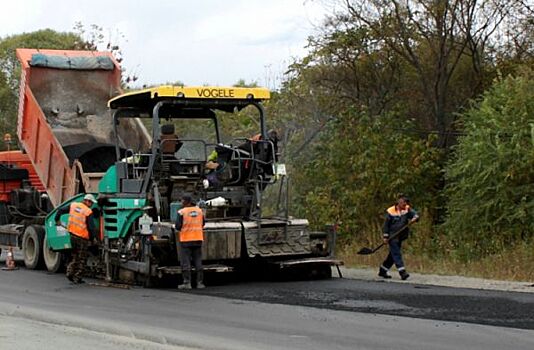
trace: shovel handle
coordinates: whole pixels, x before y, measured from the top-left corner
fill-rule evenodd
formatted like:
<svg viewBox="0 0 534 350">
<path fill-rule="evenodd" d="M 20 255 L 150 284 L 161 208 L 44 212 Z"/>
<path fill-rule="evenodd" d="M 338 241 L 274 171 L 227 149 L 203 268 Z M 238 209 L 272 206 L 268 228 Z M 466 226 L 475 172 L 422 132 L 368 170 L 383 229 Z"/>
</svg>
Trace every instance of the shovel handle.
<svg viewBox="0 0 534 350">
<path fill-rule="evenodd" d="M 395 238 L 411 224 L 411 222 L 409 222 L 400 229 L 394 233 L 389 237 L 388 236 L 388 241 Z M 373 253 L 380 249 L 381 248 L 387 243 L 383 242 L 382 243 L 373 249 L 372 252 Z"/>
<path fill-rule="evenodd" d="M 387 243 L 383 242 L 382 243 L 373 249 L 367 248 L 362 248 L 357 254 L 365 255 L 372 254 L 379 250 L 381 248 Z M 413 222 L 410 221 L 400 229 L 393 234 L 389 237 L 388 236 L 388 240 L 394 239 L 396 237 Z"/>
<path fill-rule="evenodd" d="M 388 240 L 394 239 L 395 238 L 403 231 L 409 226 L 411 225 L 411 221 L 410 221 L 400 229 L 394 233 L 389 237 L 388 236 Z M 386 243 L 382 243 L 383 246 Z"/>
<path fill-rule="evenodd" d="M 373 253 L 377 251 L 381 248 L 387 243 L 383 242 L 382 243 L 373 249 L 372 252 Z"/>
</svg>

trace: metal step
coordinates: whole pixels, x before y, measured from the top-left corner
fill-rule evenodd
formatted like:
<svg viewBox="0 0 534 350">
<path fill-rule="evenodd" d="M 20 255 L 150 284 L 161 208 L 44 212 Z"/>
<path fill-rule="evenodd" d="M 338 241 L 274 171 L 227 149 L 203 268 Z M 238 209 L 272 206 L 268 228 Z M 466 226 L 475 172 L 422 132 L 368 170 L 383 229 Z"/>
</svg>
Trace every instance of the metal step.
<svg viewBox="0 0 534 350">
<path fill-rule="evenodd" d="M 213 264 L 209 265 L 203 265 L 203 270 L 206 272 L 231 272 L 233 271 L 233 267 L 220 264 Z M 158 267 L 156 270 L 158 274 L 158 275 L 169 274 L 171 275 L 176 274 L 181 274 L 182 270 L 180 266 L 161 266 L 163 267 Z"/>
<path fill-rule="evenodd" d="M 335 266 L 337 270 L 339 277 L 343 278 L 341 271 L 339 267 L 340 266 L 344 265 L 344 261 L 336 259 L 327 257 L 323 257 L 321 258 L 306 258 L 289 260 L 277 261 L 271 261 L 270 264 L 279 265 L 280 269 L 287 268 L 295 266 L 310 264 L 315 264 Z"/>
<path fill-rule="evenodd" d="M 344 265 L 344 262 L 340 260 L 326 257 L 322 258 L 306 258 L 289 260 L 277 261 L 271 261 L 270 263 L 278 265 L 282 268 L 287 267 L 298 265 L 309 264 L 327 264 L 333 266 L 340 266 Z"/>
</svg>

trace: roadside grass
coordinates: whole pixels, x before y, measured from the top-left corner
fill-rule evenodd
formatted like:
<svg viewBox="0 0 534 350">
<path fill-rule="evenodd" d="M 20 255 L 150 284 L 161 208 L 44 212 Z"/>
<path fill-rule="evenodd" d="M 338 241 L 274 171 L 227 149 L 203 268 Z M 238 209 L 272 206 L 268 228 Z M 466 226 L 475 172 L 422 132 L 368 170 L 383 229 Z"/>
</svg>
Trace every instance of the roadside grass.
<svg viewBox="0 0 534 350">
<path fill-rule="evenodd" d="M 443 236 L 432 240 L 426 239 L 424 234 L 420 235 L 415 234 L 403 244 L 403 257 L 408 271 L 431 274 L 444 275 L 455 275 L 469 277 L 476 277 L 497 280 L 522 281 L 534 281 L 534 242 L 520 242 L 505 248 L 499 253 L 479 258 L 474 257 L 467 261 L 462 261 L 455 256 L 455 251 Z M 367 267 L 378 268 L 388 253 L 386 246 L 371 255 L 357 255 L 358 250 L 365 246 L 372 248 L 381 243 L 379 237 L 371 242 L 364 240 L 339 247 L 337 254 L 339 258 L 343 260 L 348 267 Z"/>
</svg>

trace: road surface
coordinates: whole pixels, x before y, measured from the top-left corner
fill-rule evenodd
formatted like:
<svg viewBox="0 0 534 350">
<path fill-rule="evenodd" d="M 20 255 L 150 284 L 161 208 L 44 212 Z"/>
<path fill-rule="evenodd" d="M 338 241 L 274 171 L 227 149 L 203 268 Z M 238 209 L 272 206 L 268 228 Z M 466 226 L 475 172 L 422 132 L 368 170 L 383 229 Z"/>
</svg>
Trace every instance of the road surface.
<svg viewBox="0 0 534 350">
<path fill-rule="evenodd" d="M 340 279 L 322 281 L 222 283 L 210 286 L 205 291 L 179 292 L 173 289 L 113 288 L 90 285 L 72 285 L 62 275 L 22 269 L 0 273 L 0 344 L 14 345 L 21 349 L 47 349 L 70 348 L 64 344 L 75 344 L 76 349 L 277 349 L 411 349 L 534 349 L 534 293 L 502 292 L 427 286 L 414 284 Z"/>
</svg>

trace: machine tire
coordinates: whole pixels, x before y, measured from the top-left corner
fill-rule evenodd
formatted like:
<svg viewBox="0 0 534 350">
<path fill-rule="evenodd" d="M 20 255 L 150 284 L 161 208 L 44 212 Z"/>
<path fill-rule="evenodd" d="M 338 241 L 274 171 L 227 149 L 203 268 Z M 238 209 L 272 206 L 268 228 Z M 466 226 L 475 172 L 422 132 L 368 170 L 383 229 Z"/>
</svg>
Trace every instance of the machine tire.
<svg viewBox="0 0 534 350">
<path fill-rule="evenodd" d="M 29 225 L 25 230 L 23 235 L 22 244 L 22 249 L 23 253 L 24 261 L 26 268 L 33 270 L 42 268 L 44 266 L 44 262 L 42 249 L 45 232 L 43 227 L 38 225 Z"/>
<path fill-rule="evenodd" d="M 46 235 L 43 240 L 42 249 L 44 261 L 47 271 L 51 273 L 55 273 L 60 272 L 63 266 L 64 258 L 63 253 L 59 252 L 55 252 L 50 249 L 47 242 Z"/>
</svg>

